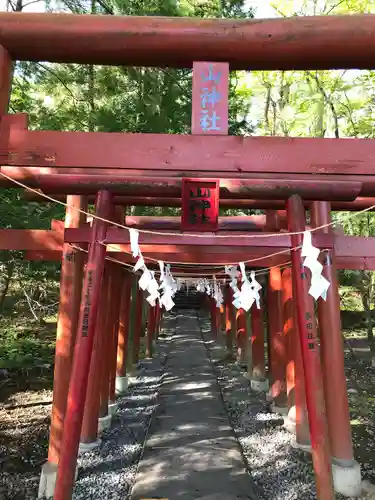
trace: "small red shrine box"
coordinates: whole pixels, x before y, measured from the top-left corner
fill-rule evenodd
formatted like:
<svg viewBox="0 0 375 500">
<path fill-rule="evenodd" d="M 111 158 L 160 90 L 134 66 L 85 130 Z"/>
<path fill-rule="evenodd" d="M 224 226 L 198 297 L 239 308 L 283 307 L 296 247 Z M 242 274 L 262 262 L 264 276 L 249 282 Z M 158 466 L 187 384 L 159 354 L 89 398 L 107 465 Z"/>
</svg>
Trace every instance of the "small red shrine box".
<svg viewBox="0 0 375 500">
<path fill-rule="evenodd" d="M 182 210 L 181 231 L 200 232 L 214 232 L 218 231 L 219 201 L 219 180 L 191 179 L 182 179 Z"/>
</svg>

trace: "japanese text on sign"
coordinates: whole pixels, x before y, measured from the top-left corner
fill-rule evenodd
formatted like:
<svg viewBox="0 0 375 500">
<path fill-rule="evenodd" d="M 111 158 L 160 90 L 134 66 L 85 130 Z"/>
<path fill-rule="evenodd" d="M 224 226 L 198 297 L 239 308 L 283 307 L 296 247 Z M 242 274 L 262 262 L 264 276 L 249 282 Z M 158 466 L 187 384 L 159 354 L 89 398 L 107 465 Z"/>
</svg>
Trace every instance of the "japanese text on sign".
<svg viewBox="0 0 375 500">
<path fill-rule="evenodd" d="M 228 132 L 228 81 L 229 69 L 227 63 L 206 63 L 198 62 L 193 64 L 193 98 L 192 131 L 193 134 L 207 134 L 226 135 Z"/>
<path fill-rule="evenodd" d="M 85 303 L 83 312 L 82 333 L 82 337 L 87 337 L 88 335 L 89 320 L 89 316 L 91 304 L 91 294 L 92 288 L 93 274 L 92 270 L 89 270 L 87 274 L 87 287 L 85 295 Z"/>
<path fill-rule="evenodd" d="M 310 312 L 306 312 L 305 318 L 306 320 L 307 337 L 308 345 L 308 349 L 310 350 L 314 350 L 316 346 L 316 340 L 315 335 L 316 333 L 314 329 L 313 322 L 314 320 Z"/>
<path fill-rule="evenodd" d="M 209 214 L 211 209 L 210 190 L 207 188 L 202 188 L 199 187 L 195 188 L 191 188 L 189 191 L 189 222 L 191 225 L 195 225 L 199 223 L 204 224 L 211 222 Z"/>
<path fill-rule="evenodd" d="M 183 188 L 183 199 L 182 230 L 207 231 L 216 231 L 218 223 L 218 185 L 215 181 L 211 182 L 191 181 L 184 181 Z"/>
<path fill-rule="evenodd" d="M 203 71 L 201 75 L 201 79 L 202 83 L 200 96 L 201 104 L 200 125 L 203 132 L 216 131 L 220 131 L 220 117 L 217 113 L 217 104 L 219 104 L 222 98 L 221 94 L 218 90 L 218 86 L 220 82 L 221 75 L 221 71 L 214 73 L 212 64 L 210 64 L 207 72 Z"/>
</svg>

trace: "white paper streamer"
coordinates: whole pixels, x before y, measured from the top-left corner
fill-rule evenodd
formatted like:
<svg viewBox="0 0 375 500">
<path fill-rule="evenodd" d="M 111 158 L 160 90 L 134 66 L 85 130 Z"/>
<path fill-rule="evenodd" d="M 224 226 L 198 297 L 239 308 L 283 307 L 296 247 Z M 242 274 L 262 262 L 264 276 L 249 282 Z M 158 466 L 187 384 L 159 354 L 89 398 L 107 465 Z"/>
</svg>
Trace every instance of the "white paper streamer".
<svg viewBox="0 0 375 500">
<path fill-rule="evenodd" d="M 148 267 L 144 267 L 143 273 L 141 277 L 138 282 L 139 287 L 144 291 L 147 289 L 152 279 L 152 277 L 151 272 L 146 268 Z"/>
<path fill-rule="evenodd" d="M 237 280 L 240 275 L 240 273 L 237 268 L 237 266 L 225 266 L 225 272 L 231 277 L 231 281 L 229 285 L 232 289 L 235 295 L 238 291 L 238 289 Z"/>
<path fill-rule="evenodd" d="M 199 292 L 204 293 L 205 291 L 205 281 L 203 279 L 199 279 L 196 283 L 196 290 Z"/>
<path fill-rule="evenodd" d="M 250 284 L 252 288 L 253 294 L 256 302 L 257 308 L 258 309 L 260 309 L 260 291 L 262 288 L 261 284 L 256 280 L 254 271 L 252 271 L 250 275 Z"/>
<path fill-rule="evenodd" d="M 326 300 L 327 296 L 327 292 L 330 286 L 330 282 L 322 275 L 323 268 L 322 264 L 318 260 L 320 250 L 312 245 L 312 236 L 310 231 L 305 231 L 303 234 L 303 240 L 301 256 L 305 258 L 303 265 L 311 270 L 311 284 L 308 293 L 313 296 L 316 301 L 320 297 Z"/>
<path fill-rule="evenodd" d="M 255 301 L 259 310 L 260 308 L 260 291 L 263 287 L 255 280 L 255 272 L 251 272 L 249 280 L 246 274 L 245 264 L 240 261 L 239 266 L 241 271 L 242 279 L 241 289 L 237 289 L 233 297 L 233 305 L 238 309 L 242 308 L 246 311 L 250 310 L 250 309 Z"/>
<path fill-rule="evenodd" d="M 175 304 L 174 303 L 173 298 L 178 288 L 178 286 L 172 275 L 170 271 L 170 266 L 168 263 L 165 267 L 165 271 L 161 277 L 161 282 L 159 288 L 163 293 L 160 299 L 160 303 L 164 306 L 167 311 L 171 310 Z M 160 269 L 164 268 L 164 263 L 159 262 Z"/>
<path fill-rule="evenodd" d="M 222 303 L 223 303 L 224 299 L 223 293 L 220 287 L 216 281 L 216 278 L 214 281 L 213 297 L 216 302 L 217 309 L 218 307 L 219 309 Z"/>
<path fill-rule="evenodd" d="M 145 267 L 145 263 L 142 254 L 140 253 L 139 257 L 133 269 L 133 271 L 134 273 L 141 269 L 144 269 Z"/>
<path fill-rule="evenodd" d="M 130 239 L 130 243 L 132 254 L 134 258 L 138 257 L 140 254 L 140 250 L 138 242 L 139 237 L 139 233 L 136 229 L 130 228 L 129 231 Z"/>
<path fill-rule="evenodd" d="M 147 268 L 138 243 L 139 237 L 139 232 L 131 228 L 129 229 L 130 239 L 130 244 L 133 257 L 139 257 L 133 269 L 134 273 L 141 270 L 142 274 L 138 281 L 138 285 L 140 289 L 149 293 L 149 295 L 146 299 L 150 304 L 153 308 L 160 297 L 159 291 L 158 290 L 159 286 L 155 278 L 155 273 Z"/>
<path fill-rule="evenodd" d="M 164 262 L 162 261 L 158 261 L 160 272 L 160 281 L 163 281 L 165 273 L 164 272 Z"/>
</svg>

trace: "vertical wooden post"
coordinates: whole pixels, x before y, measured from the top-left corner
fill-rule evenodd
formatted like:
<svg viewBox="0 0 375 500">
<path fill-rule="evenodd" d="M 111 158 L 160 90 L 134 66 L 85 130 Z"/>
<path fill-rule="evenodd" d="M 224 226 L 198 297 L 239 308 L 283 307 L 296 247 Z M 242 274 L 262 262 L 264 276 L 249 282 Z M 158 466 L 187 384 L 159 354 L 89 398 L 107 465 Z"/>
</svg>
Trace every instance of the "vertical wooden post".
<svg viewBox="0 0 375 500">
<path fill-rule="evenodd" d="M 117 410 L 117 404 L 115 403 L 116 397 L 116 382 L 117 360 L 118 342 L 119 328 L 120 314 L 121 298 L 125 273 L 125 268 L 118 264 L 115 264 L 113 272 L 114 272 L 115 278 L 114 287 L 115 285 L 115 291 L 112 297 L 113 316 L 112 337 L 110 348 L 109 363 L 109 376 L 108 380 L 109 388 L 109 406 L 110 414 L 113 415 Z M 114 221 L 120 223 L 124 223 L 126 210 L 124 206 L 114 206 Z"/>
<path fill-rule="evenodd" d="M 116 274 L 115 288 L 116 292 L 112 299 L 113 301 L 113 317 L 112 338 L 110 355 L 109 386 L 109 402 L 111 406 L 112 415 L 118 407 L 114 405 L 116 398 L 116 380 L 117 360 L 119 325 L 120 315 L 121 295 L 124 277 L 124 270 L 117 264 L 114 270 Z"/>
<path fill-rule="evenodd" d="M 136 299 L 135 302 L 135 316 L 134 327 L 133 350 L 133 364 L 137 365 L 139 361 L 140 351 L 140 346 L 142 333 L 143 321 L 143 291 L 139 288 L 137 283 Z"/>
<path fill-rule="evenodd" d="M 218 308 L 215 300 L 215 308 L 216 314 L 215 314 L 216 332 L 216 341 L 218 338 L 220 333 L 221 321 L 221 315 L 220 308 Z"/>
<path fill-rule="evenodd" d="M 4 47 L 0 45 L 0 117 L 7 113 L 10 99 L 12 82 L 13 72 L 13 63 L 11 57 L 8 52 Z"/>
<path fill-rule="evenodd" d="M 156 317 L 157 309 L 158 305 L 154 306 L 156 307 L 148 306 L 148 315 L 147 328 L 146 343 L 145 358 L 153 358 L 153 342 L 155 337 L 156 321 Z"/>
<path fill-rule="evenodd" d="M 83 295 L 79 317 L 79 328 L 75 346 L 71 382 L 69 388 L 62 443 L 55 491 L 54 500 L 70 500 L 72 496 L 73 485 L 76 471 L 77 456 L 85 402 L 91 357 L 93 345 L 99 302 L 106 250 L 105 246 L 99 243 L 105 239 L 107 224 L 101 220 L 94 219 L 92 227 L 88 258 L 83 287 Z M 110 215 L 110 206 L 111 196 L 108 191 L 103 190 L 98 193 L 96 201 L 96 212 L 99 217 L 108 219 Z"/>
<path fill-rule="evenodd" d="M 228 286 L 224 289 L 225 311 L 225 326 L 226 344 L 227 356 L 230 360 L 234 358 L 233 353 L 233 338 L 234 318 L 233 303 L 232 305 L 233 295 L 233 290 Z"/>
<path fill-rule="evenodd" d="M 107 336 L 107 304 L 104 299 L 108 296 L 109 278 L 109 270 L 107 264 L 104 269 L 101 291 L 101 302 L 99 305 L 99 309 L 96 323 L 94 345 L 91 360 L 88 384 L 85 405 L 84 414 L 81 431 L 80 446 L 80 450 L 83 451 L 92 449 L 99 445 L 98 436 L 98 423 L 100 404 L 100 389 L 103 375 L 104 363 L 103 353 L 106 352 Z"/>
<path fill-rule="evenodd" d="M 330 443 L 333 462 L 333 474 L 335 490 L 347 496 L 357 496 L 361 489 L 361 477 L 359 465 L 354 461 L 349 408 L 344 365 L 344 349 L 341 331 L 340 302 L 336 263 L 335 249 L 322 251 L 323 274 L 331 284 L 327 293 L 326 301 L 318 300 L 318 313 L 323 381 Z M 313 202 L 311 216 L 313 228 L 327 225 L 318 232 L 329 234 L 333 233 L 331 223 L 330 204 L 326 202 Z M 349 482 L 349 473 L 351 478 Z"/>
<path fill-rule="evenodd" d="M 129 357 L 128 365 L 129 372 L 133 372 L 134 366 L 133 367 L 134 353 L 134 340 L 135 334 L 136 312 L 136 304 L 138 285 L 138 276 L 132 274 L 131 283 L 130 311 L 129 324 L 129 329 L 128 352 L 128 359 Z"/>
<path fill-rule="evenodd" d="M 211 329 L 212 334 L 216 340 L 218 333 L 218 326 L 217 319 L 218 315 L 217 313 L 218 309 L 214 298 L 210 298 L 210 309 Z"/>
<path fill-rule="evenodd" d="M 125 272 L 121 297 L 119 320 L 118 345 L 117 356 L 116 385 L 116 390 L 118 394 L 123 394 L 127 388 L 127 379 L 126 375 L 127 371 L 129 334 L 130 322 L 130 310 L 131 288 L 132 281 L 129 272 Z"/>
<path fill-rule="evenodd" d="M 108 406 L 110 395 L 110 378 L 111 368 L 114 357 L 114 332 L 118 319 L 118 311 L 117 304 L 119 297 L 119 278 L 118 265 L 112 262 L 109 262 L 105 265 L 108 266 L 109 279 L 107 291 L 107 295 L 104 299 L 106 303 L 106 320 L 105 333 L 106 337 L 102 352 L 103 360 L 103 370 L 101 374 L 100 393 L 100 400 L 99 423 L 100 431 L 109 427 L 111 419 L 108 410 Z"/>
<path fill-rule="evenodd" d="M 251 308 L 250 313 L 251 336 L 249 346 L 249 350 L 251 350 L 251 363 L 248 363 L 248 371 L 247 376 L 250 381 L 251 388 L 255 391 L 260 392 L 266 392 L 269 388 L 269 382 L 266 376 L 265 369 L 265 345 L 263 315 L 263 308 L 258 309 L 256 304 L 254 303 Z"/>
<path fill-rule="evenodd" d="M 82 288 L 84 254 L 65 243 L 63 249 L 60 283 L 60 295 L 55 354 L 53 398 L 48 455 L 48 463 L 57 465 L 59 460 L 65 413 L 72 365 L 74 347 L 76 336 Z M 65 228 L 77 228 L 84 222 L 85 217 L 79 210 L 87 211 L 87 200 L 81 196 L 68 196 L 65 220 Z"/>
<path fill-rule="evenodd" d="M 287 362 L 286 377 L 288 404 L 288 416 L 285 423 L 289 430 L 295 432 L 296 436 L 296 444 L 305 449 L 310 446 L 310 441 L 308 420 L 306 404 L 304 375 L 296 316 L 295 304 L 293 298 L 293 289 L 292 268 L 285 268 L 282 273 L 282 300 L 283 310 L 284 332 L 286 339 Z"/>
<path fill-rule="evenodd" d="M 282 302 L 281 269 L 276 267 L 270 269 L 269 274 L 268 288 L 269 324 L 270 358 L 271 386 L 271 393 L 273 400 L 273 405 L 274 411 L 285 413 L 287 412 L 286 375 L 286 338 L 283 331 Z"/>
<path fill-rule="evenodd" d="M 159 305 L 158 303 L 156 306 L 156 325 L 155 338 L 157 342 L 161 328 L 161 319 L 162 315 L 161 314 L 162 310 Z"/>
<path fill-rule="evenodd" d="M 310 429 L 313 462 L 315 474 L 317 496 L 318 500 L 334 500 L 331 465 L 331 458 L 328 431 L 325 412 L 325 404 L 318 343 L 313 299 L 308 293 L 309 285 L 307 279 L 307 272 L 303 265 L 300 246 L 302 242 L 302 235 L 291 235 L 292 245 L 295 250 L 291 252 L 292 262 L 292 270 L 295 282 L 295 297 L 297 309 L 297 316 L 303 364 L 305 376 L 306 396 Z M 292 232 L 301 232 L 305 230 L 305 215 L 302 199 L 294 194 L 287 202 L 288 229 Z"/>
<path fill-rule="evenodd" d="M 220 306 L 220 318 L 219 322 L 220 326 L 220 331 L 225 332 L 226 328 L 225 327 L 226 323 L 225 318 L 225 302 L 223 302 Z"/>
<path fill-rule="evenodd" d="M 249 373 L 249 376 L 254 379 L 263 380 L 265 379 L 265 354 L 264 335 L 263 312 L 263 308 L 258 309 L 255 303 L 251 306 L 250 315 L 251 321 L 252 343 L 252 373 Z"/>
<path fill-rule="evenodd" d="M 236 311 L 236 328 L 237 350 L 237 359 L 238 363 L 246 365 L 247 337 L 248 339 L 247 324 L 247 312 L 241 308 Z"/>
</svg>

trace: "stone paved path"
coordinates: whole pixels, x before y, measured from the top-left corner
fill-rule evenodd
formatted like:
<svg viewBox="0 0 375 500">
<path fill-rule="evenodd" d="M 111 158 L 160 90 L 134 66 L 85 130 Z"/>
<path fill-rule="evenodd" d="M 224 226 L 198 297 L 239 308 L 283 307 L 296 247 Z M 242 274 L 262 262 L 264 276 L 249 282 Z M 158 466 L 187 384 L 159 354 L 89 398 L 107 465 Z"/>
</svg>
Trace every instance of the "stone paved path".
<svg viewBox="0 0 375 500">
<path fill-rule="evenodd" d="M 223 406 L 219 389 L 201 336 L 197 319 L 194 312 L 177 313 L 176 324 L 176 333 L 172 340 L 168 357 L 164 379 L 160 394 L 160 407 L 154 418 L 130 500 L 155 499 L 182 500 L 242 500 L 255 499 L 252 480 L 245 468 L 238 444 L 229 425 L 228 418 Z"/>
</svg>

